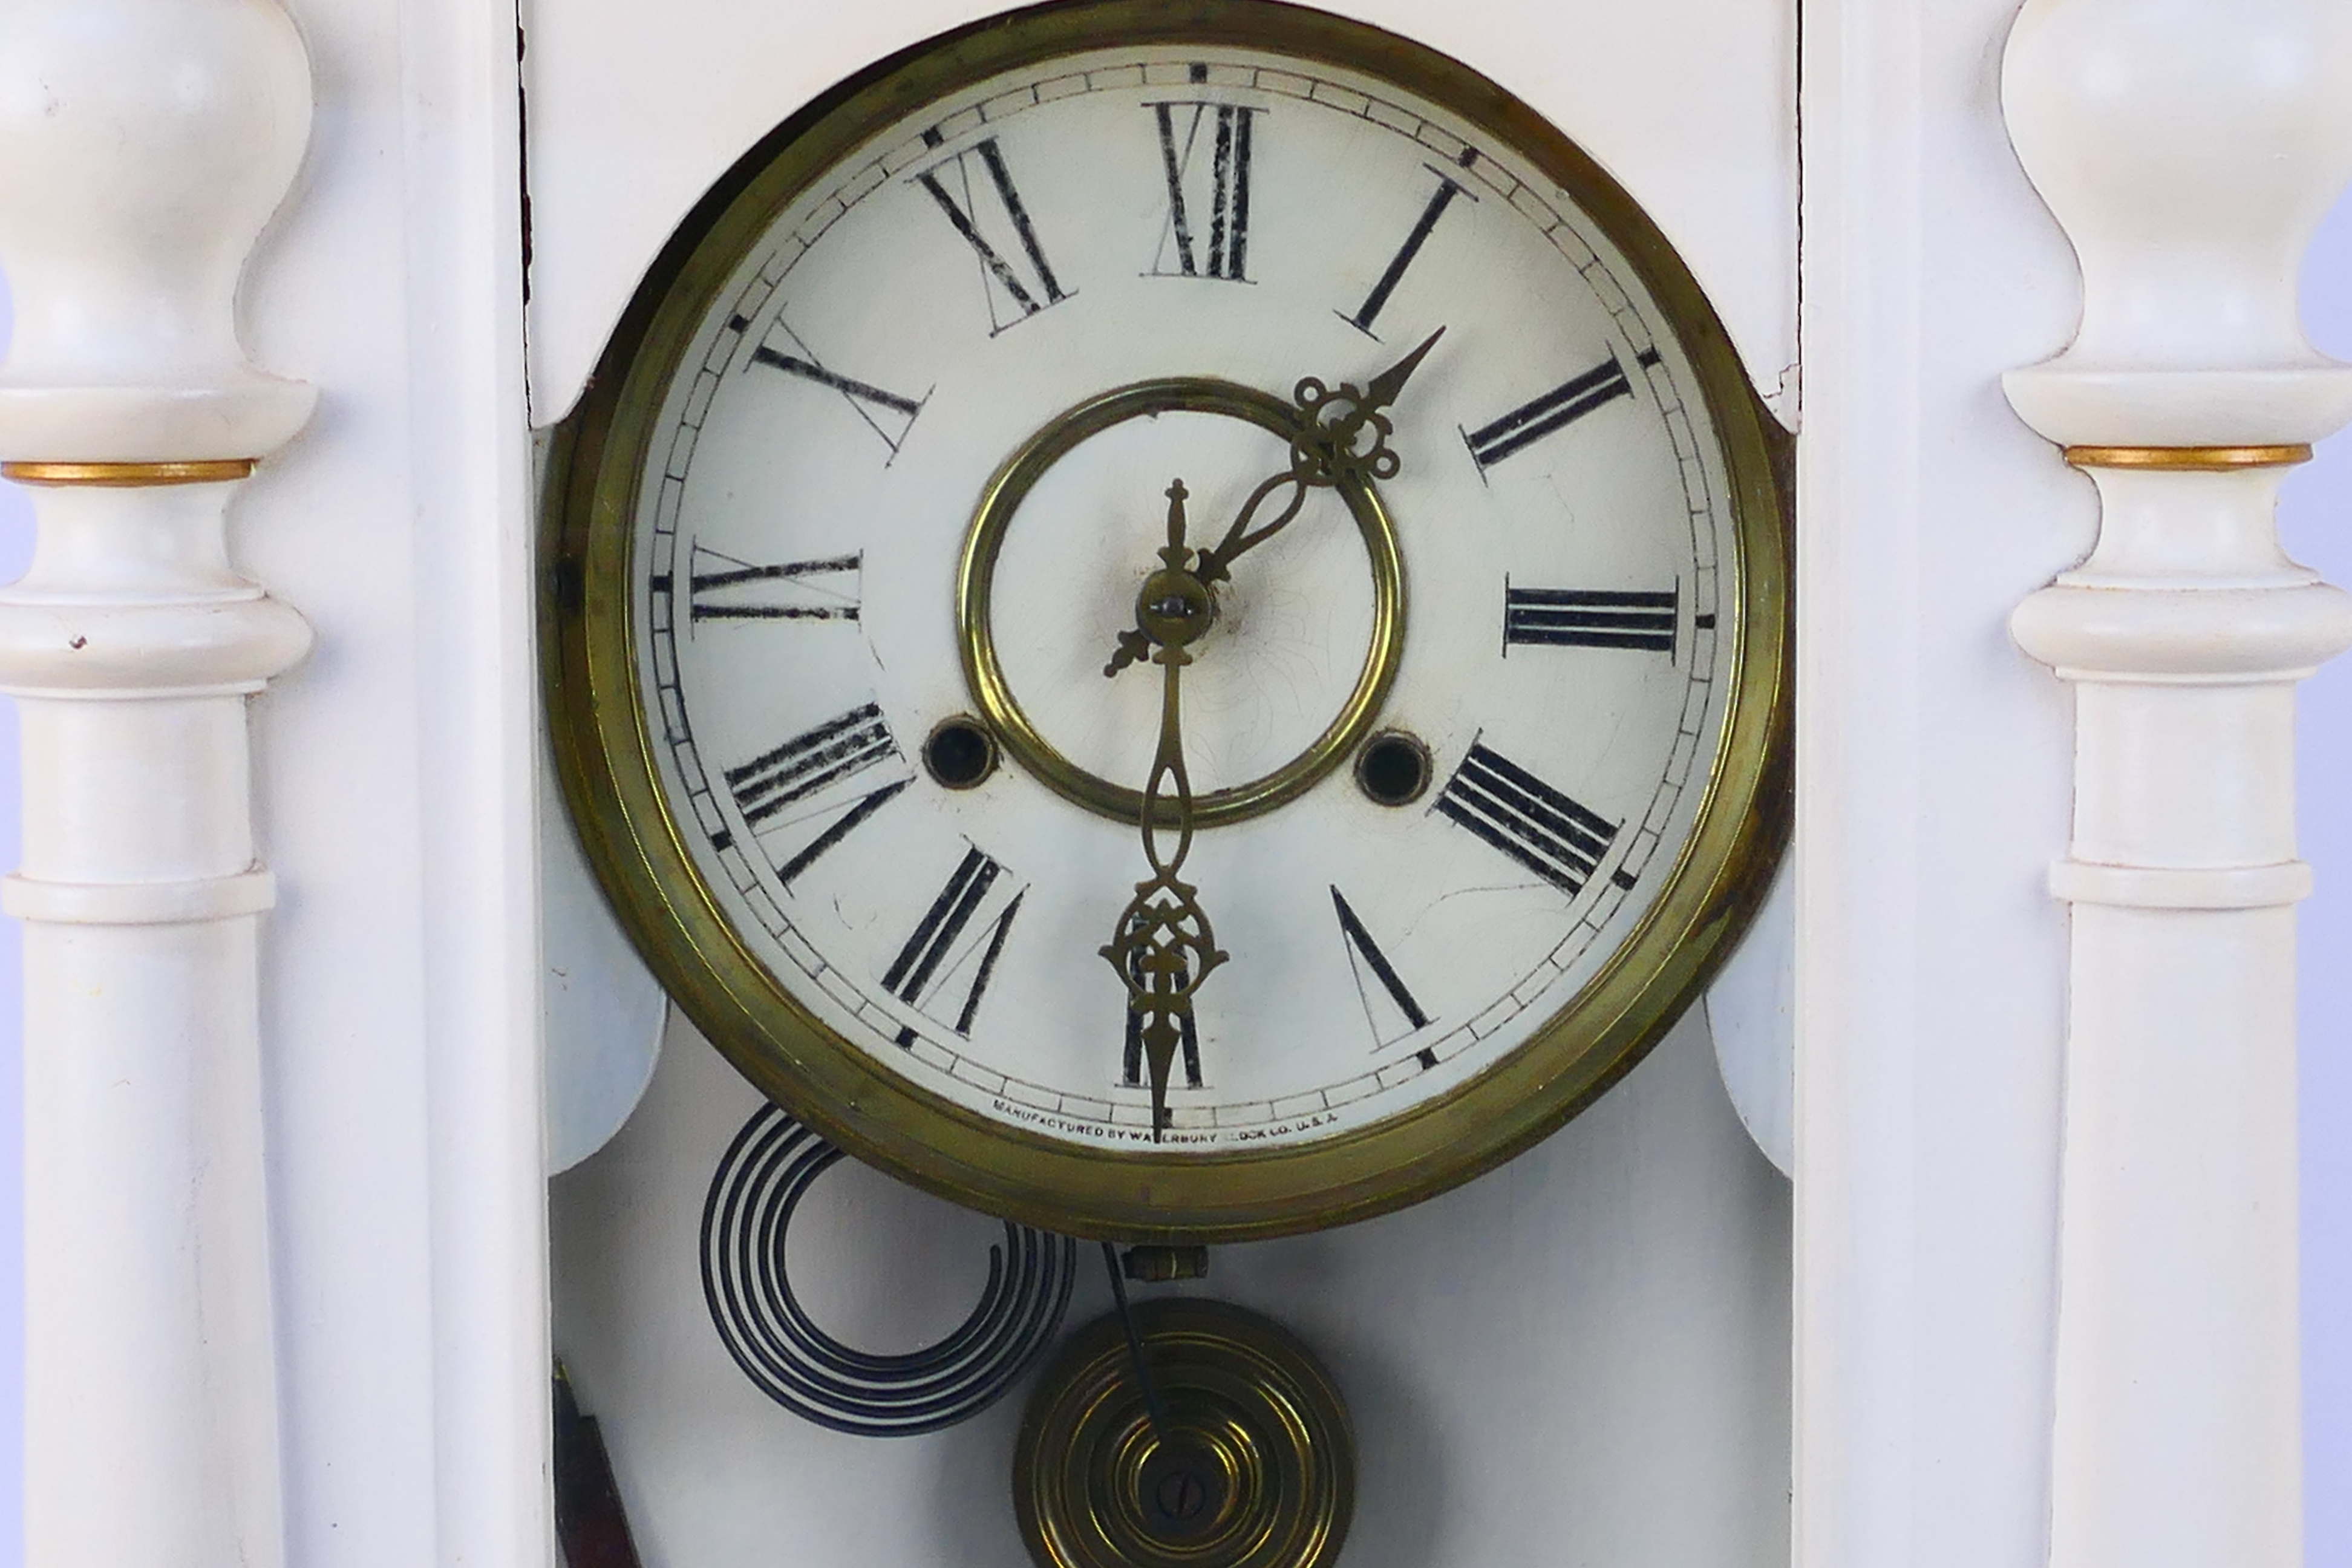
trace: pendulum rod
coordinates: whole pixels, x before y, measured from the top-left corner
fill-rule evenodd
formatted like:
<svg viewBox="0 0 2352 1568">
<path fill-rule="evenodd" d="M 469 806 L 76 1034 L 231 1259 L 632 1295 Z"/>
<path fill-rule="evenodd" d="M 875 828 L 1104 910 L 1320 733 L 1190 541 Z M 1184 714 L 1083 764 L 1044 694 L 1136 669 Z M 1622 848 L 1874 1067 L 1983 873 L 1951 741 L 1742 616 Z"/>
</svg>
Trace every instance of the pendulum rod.
<svg viewBox="0 0 2352 1568">
<path fill-rule="evenodd" d="M 1147 1359 L 1142 1341 L 1133 1320 L 1115 1245 L 1105 1240 L 1102 1249 L 1120 1324 L 1155 1437 L 1164 1446 L 1171 1442 L 1172 1428 Z"/>
</svg>

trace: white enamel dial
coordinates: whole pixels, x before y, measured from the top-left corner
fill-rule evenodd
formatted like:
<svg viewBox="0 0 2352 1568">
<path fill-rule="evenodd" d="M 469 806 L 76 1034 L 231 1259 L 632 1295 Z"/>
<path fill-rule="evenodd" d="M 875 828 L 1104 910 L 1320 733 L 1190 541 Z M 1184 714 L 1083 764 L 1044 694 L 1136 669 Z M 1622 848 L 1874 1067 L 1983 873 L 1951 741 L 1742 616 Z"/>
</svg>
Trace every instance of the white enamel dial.
<svg viewBox="0 0 2352 1568">
<path fill-rule="evenodd" d="M 1097 48 L 972 80 L 869 129 L 781 201 L 696 289 L 632 439 L 620 584 L 645 774 L 682 868 L 656 874 L 661 901 L 689 879 L 739 957 L 871 1081 L 1028 1148 L 1159 1157 L 1313 1150 L 1462 1096 L 1601 993 L 1673 899 L 1681 931 L 1722 924 L 1677 882 L 1709 833 L 1706 889 L 1752 872 L 1716 814 L 1749 812 L 1770 721 L 1741 708 L 1756 526 L 1723 420 L 1725 377 L 1643 279 L 1658 276 L 1509 141 L 1398 85 L 1230 41 Z M 1095 401 L 1136 384 L 1209 377 L 1284 405 L 1318 386 L 1361 389 L 1443 330 L 1383 412 L 1399 469 L 1375 485 L 1402 573 L 1402 636 L 1381 653 L 1377 531 L 1332 488 L 1312 489 L 1282 531 L 1234 559 L 1181 679 L 1181 748 L 1196 803 L 1298 771 L 1376 666 L 1393 678 L 1345 750 L 1291 799 L 1201 826 L 1181 869 L 1225 959 L 1200 979 L 1158 1136 L 1127 978 L 1105 953 L 1149 868 L 1137 820 L 1077 799 L 1011 748 L 975 785 L 926 763 L 926 737 L 987 713 L 959 637 L 958 574 L 993 479 Z M 1265 421 L 1183 407 L 1108 423 L 1044 461 L 1002 525 L 986 618 L 1003 682 L 1044 745 L 1109 790 L 1143 791 L 1163 734 L 1163 670 L 1147 659 L 1106 675 L 1169 538 L 1171 490 L 1181 484 L 1188 548 L 1208 547 L 1293 454 Z M 1358 765 L 1367 734 L 1390 763 L 1426 752 L 1426 787 L 1383 800 Z M 1725 807 L 1727 757 L 1742 744 L 1748 773 Z"/>
</svg>

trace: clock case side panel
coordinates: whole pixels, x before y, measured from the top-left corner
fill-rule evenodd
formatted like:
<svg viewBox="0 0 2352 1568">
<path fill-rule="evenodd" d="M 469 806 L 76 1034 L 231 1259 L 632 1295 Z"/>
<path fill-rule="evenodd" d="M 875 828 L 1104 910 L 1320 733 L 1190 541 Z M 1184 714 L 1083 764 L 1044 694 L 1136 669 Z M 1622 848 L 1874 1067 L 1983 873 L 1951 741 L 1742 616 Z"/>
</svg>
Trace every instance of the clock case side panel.
<svg viewBox="0 0 2352 1568">
<path fill-rule="evenodd" d="M 552 435 L 543 500 L 542 665 L 558 770 L 583 840 L 621 922 L 688 1016 L 756 1087 L 856 1156 L 955 1202 L 1073 1235 L 1137 1241 L 1250 1240 L 1346 1224 L 1423 1200 L 1501 1163 L 1563 1125 L 1631 1070 L 1703 992 L 1762 901 L 1789 837 L 1792 795 L 1791 438 L 1764 407 L 1712 307 L 1664 236 L 1612 178 L 1532 110 L 1465 66 L 1378 28 L 1268 0 L 1080 0 L 1000 16 L 906 50 L 848 79 L 778 126 L 710 189 L 663 250 L 614 332 L 584 399 Z M 1718 431 L 1738 540 L 1738 645 L 1720 752 L 1693 835 L 1658 901 L 1618 955 L 1528 1045 L 1442 1100 L 1303 1150 L 1171 1157 L 1085 1150 L 986 1121 L 866 1062 L 763 972 L 698 882 L 660 793 L 634 652 L 628 521 L 649 446 L 651 416 L 701 313 L 752 237 L 812 178 L 885 124 L 941 94 L 1011 69 L 1108 44 L 1270 47 L 1387 79 L 1440 104 L 1539 167 L 1609 234 L 1671 321 Z"/>
</svg>

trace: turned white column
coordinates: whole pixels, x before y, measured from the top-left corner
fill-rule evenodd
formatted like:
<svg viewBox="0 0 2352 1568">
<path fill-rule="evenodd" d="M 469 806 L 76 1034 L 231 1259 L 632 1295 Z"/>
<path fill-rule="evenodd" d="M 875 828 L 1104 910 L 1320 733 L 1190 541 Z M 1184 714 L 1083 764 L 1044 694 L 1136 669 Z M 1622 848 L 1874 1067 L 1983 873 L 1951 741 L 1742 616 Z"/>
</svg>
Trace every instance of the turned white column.
<svg viewBox="0 0 2352 1568">
<path fill-rule="evenodd" d="M 2294 844 L 2294 685 L 2352 643 L 2352 601 L 2282 554 L 2272 519 L 2280 475 L 2352 416 L 2352 371 L 2315 353 L 2299 326 L 2294 285 L 2307 239 L 2352 170 L 2352 10 L 2340 0 L 2028 0 L 2010 41 L 2003 84 L 2009 128 L 2029 174 L 2074 244 L 2084 272 L 2083 321 L 2064 354 L 2007 377 L 2011 405 L 2096 483 L 2104 512 L 2095 551 L 2016 611 L 2016 639 L 2075 689 L 2077 771 L 2073 842 L 2051 885 L 2073 907 L 2052 1516 L 2053 1568 L 2293 1568 L 2302 1552 L 2296 1213 L 2294 904 L 2311 887 Z"/>
<path fill-rule="evenodd" d="M 15 294 L 15 342 L 0 377 L 0 473 L 32 489 L 40 531 L 33 570 L 0 595 L 0 685 L 18 699 L 23 733 L 25 866 L 0 889 L 0 907 L 26 922 L 26 1549 L 33 1568 L 269 1568 L 282 1558 L 277 1403 L 257 1056 L 256 926 L 275 891 L 256 854 L 248 783 L 246 697 L 302 656 L 310 637 L 302 619 L 236 574 L 226 550 L 225 511 L 244 476 L 303 426 L 315 394 L 251 366 L 236 335 L 235 297 L 247 256 L 290 184 L 307 140 L 311 98 L 301 42 L 275 0 L 18 0 L 0 15 L 0 265 Z"/>
</svg>

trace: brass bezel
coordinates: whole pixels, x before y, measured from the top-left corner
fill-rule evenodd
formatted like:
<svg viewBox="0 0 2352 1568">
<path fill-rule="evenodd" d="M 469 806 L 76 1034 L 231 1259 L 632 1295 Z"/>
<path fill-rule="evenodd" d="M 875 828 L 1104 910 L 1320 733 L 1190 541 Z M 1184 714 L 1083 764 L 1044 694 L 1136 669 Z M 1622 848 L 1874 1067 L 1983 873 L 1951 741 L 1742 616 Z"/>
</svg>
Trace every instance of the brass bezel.
<svg viewBox="0 0 2352 1568">
<path fill-rule="evenodd" d="M 988 483 L 971 525 L 957 577 L 958 641 L 969 691 L 1007 753 L 1055 792 L 1087 809 L 1123 823 L 1136 823 L 1142 809 L 1142 792 L 1105 779 L 1071 762 L 1038 731 L 1013 692 L 997 656 L 992 613 L 993 571 L 1006 533 L 1023 500 L 1049 468 L 1083 442 L 1129 420 L 1171 412 L 1202 413 L 1241 419 L 1291 440 L 1301 425 L 1296 407 L 1267 392 L 1215 378 L 1181 375 L 1139 383 L 1092 397 L 1049 422 L 1020 447 Z M 1193 798 L 1192 823 L 1202 829 L 1245 819 L 1294 800 L 1330 772 L 1374 723 L 1396 675 L 1405 637 L 1406 600 L 1402 560 L 1394 527 L 1370 481 L 1350 474 L 1337 487 L 1363 539 L 1371 572 L 1374 614 L 1366 658 L 1357 683 L 1328 727 L 1298 756 L 1265 776 Z"/>
<path fill-rule="evenodd" d="M 616 330 L 581 406 L 555 430 L 546 485 L 542 654 L 554 748 L 573 818 L 617 914 L 675 999 L 754 1085 L 857 1157 L 961 1204 L 1081 1237 L 1181 1243 L 1253 1239 L 1347 1223 L 1422 1200 L 1500 1163 L 1560 1126 L 1632 1068 L 1699 994 L 1761 901 L 1789 831 L 1791 799 L 1790 439 L 1763 409 L 1715 311 L 1664 236 L 1612 178 L 1533 110 L 1466 67 L 1395 34 L 1273 0 L 1077 0 L 995 17 L 905 51 L 841 85 L 772 132 L 713 187 L 662 251 Z M 702 882 L 661 795 L 635 668 L 629 528 L 653 418 L 703 311 L 747 247 L 801 189 L 877 131 L 921 104 L 1001 73 L 1094 48 L 1165 44 L 1253 46 L 1375 77 L 1445 108 L 1549 176 L 1619 247 L 1670 322 L 1719 434 L 1739 545 L 1721 634 L 1737 639 L 1721 746 L 1690 842 L 1640 927 L 1597 976 L 1524 1047 L 1441 1100 L 1308 1147 L 1186 1153 L 1085 1149 L 991 1121 L 915 1086 L 829 1030 L 751 955 Z"/>
</svg>

